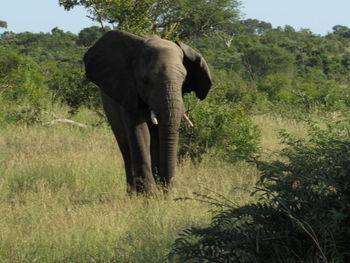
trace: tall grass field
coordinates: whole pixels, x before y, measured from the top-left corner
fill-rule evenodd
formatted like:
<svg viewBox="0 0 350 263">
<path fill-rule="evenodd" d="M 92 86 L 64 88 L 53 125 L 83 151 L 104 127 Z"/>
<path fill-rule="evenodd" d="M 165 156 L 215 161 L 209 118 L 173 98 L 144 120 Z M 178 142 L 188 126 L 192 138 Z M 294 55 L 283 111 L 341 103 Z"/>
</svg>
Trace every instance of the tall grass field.
<svg viewBox="0 0 350 263">
<path fill-rule="evenodd" d="M 195 200 L 199 194 L 209 195 L 217 193 L 231 200 L 239 206 L 253 201 L 250 193 L 259 176 L 255 167 L 243 162 L 233 165 L 214 160 L 208 156 L 197 166 L 186 160 L 178 165 L 175 186 L 169 194 L 156 193 L 151 196 L 128 196 L 125 189 L 126 183 L 122 159 L 110 128 L 104 125 L 85 129 L 62 123 L 51 126 L 44 126 L 40 124 L 29 126 L 6 126 L 0 128 L 0 263 L 33 262 L 167 262 L 167 256 L 174 241 L 185 228 L 208 224 L 212 216 L 211 206 L 206 203 Z M 303 126 L 297 122 L 263 115 L 252 118 L 262 131 L 262 152 L 271 152 L 280 148 L 277 129 L 283 128 L 292 133 L 303 135 L 305 131 Z M 80 121 L 88 121 L 90 112 L 76 117 Z"/>
</svg>

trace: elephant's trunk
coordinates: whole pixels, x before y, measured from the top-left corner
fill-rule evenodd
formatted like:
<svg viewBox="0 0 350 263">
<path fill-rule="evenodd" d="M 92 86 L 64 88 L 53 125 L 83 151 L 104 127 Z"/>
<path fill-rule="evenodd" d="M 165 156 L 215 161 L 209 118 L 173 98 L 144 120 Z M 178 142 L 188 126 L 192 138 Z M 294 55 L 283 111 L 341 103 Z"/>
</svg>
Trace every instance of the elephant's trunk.
<svg viewBox="0 0 350 263">
<path fill-rule="evenodd" d="M 184 113 L 184 107 L 181 94 L 181 90 L 169 89 L 168 88 L 165 101 L 161 108 L 159 115 L 160 118 L 159 123 L 160 162 L 160 179 L 163 186 L 168 187 L 171 183 L 175 173 L 175 169 L 177 157 L 177 147 L 179 139 L 179 131 L 181 119 Z"/>
</svg>

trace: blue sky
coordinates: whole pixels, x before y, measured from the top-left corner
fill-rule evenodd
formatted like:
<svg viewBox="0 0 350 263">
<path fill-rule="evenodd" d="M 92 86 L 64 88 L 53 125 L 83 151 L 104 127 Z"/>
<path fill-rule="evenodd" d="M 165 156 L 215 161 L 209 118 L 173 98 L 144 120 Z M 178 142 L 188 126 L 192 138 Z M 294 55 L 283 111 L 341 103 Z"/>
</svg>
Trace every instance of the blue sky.
<svg viewBox="0 0 350 263">
<path fill-rule="evenodd" d="M 272 23 L 274 27 L 287 25 L 291 25 L 298 30 L 301 28 L 308 28 L 314 33 L 323 35 L 331 31 L 333 26 L 338 24 L 350 27 L 350 0 L 251 0 L 241 0 L 242 6 L 241 10 L 245 18 L 254 18 Z M 8 31 L 21 32 L 25 31 L 36 32 L 49 32 L 52 28 L 57 27 L 66 31 L 70 31 L 77 34 L 81 29 L 94 25 L 92 21 L 86 17 L 87 13 L 83 8 L 75 8 L 68 12 L 58 5 L 58 0 L 1 0 L 0 19 L 8 22 Z M 5 31 L 0 28 L 0 32 Z"/>
</svg>

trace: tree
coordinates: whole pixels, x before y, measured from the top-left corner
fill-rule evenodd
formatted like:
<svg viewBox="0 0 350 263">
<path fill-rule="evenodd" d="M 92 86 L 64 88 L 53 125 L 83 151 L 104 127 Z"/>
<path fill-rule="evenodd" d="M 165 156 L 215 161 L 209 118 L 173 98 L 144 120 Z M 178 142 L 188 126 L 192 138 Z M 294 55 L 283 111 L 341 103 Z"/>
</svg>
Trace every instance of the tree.
<svg viewBox="0 0 350 263">
<path fill-rule="evenodd" d="M 340 25 L 337 25 L 332 28 L 333 30 L 333 34 L 346 38 L 350 38 L 350 29 L 348 27 Z"/>
<path fill-rule="evenodd" d="M 291 26 L 289 25 L 285 25 L 284 28 L 284 32 L 295 33 L 295 29 Z"/>
<path fill-rule="evenodd" d="M 0 28 L 7 28 L 8 24 L 7 26 L 7 22 L 0 20 Z"/>
<path fill-rule="evenodd" d="M 176 1 L 162 0 L 159 1 L 153 0 L 59 0 L 59 4 L 67 10 L 70 10 L 79 5 L 84 7 L 89 11 L 91 19 L 100 23 L 101 27 L 105 29 L 104 22 L 111 23 L 114 27 L 136 33 L 155 33 L 170 37 L 177 35 L 184 37 L 206 33 L 225 29 L 228 25 L 237 20 L 239 11 L 238 10 L 239 2 L 236 0 L 214 0 L 210 1 L 202 0 L 174 0 Z"/>
<path fill-rule="evenodd" d="M 79 32 L 78 37 L 77 43 L 79 46 L 83 46 L 87 47 L 90 46 L 102 36 L 104 31 L 99 27 L 97 26 L 93 26 L 91 27 L 85 28 Z"/>
<path fill-rule="evenodd" d="M 263 34 L 272 30 L 272 26 L 271 23 L 263 22 L 265 21 L 260 21 L 256 19 L 248 19 L 240 21 L 241 24 L 244 25 L 243 32 L 241 33 L 254 35 L 256 34 L 259 35 Z"/>
<path fill-rule="evenodd" d="M 262 77 L 271 74 L 281 73 L 292 74 L 294 73 L 295 65 L 295 58 L 293 54 L 282 48 L 277 46 L 270 46 L 259 44 L 253 47 L 246 49 L 242 58 L 247 70 L 249 73 L 251 78 L 256 79 L 256 77 Z"/>
<path fill-rule="evenodd" d="M 212 32 L 223 32 L 231 34 L 233 29 L 233 25 L 238 19 L 238 8 L 239 4 L 238 1 L 232 0 L 214 0 L 210 1 L 200 0 L 179 0 L 175 1 L 170 1 L 171 4 L 166 11 L 163 21 L 163 24 L 170 28 L 173 25 L 177 25 L 177 33 L 182 37 L 187 37 L 197 35 L 201 35 Z"/>
</svg>

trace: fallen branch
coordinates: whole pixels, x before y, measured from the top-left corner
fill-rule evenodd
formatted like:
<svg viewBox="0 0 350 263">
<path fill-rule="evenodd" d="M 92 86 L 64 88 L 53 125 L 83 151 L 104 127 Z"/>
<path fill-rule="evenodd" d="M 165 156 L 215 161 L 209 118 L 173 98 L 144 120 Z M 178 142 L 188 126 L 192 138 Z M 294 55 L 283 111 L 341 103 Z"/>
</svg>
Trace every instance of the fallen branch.
<svg viewBox="0 0 350 263">
<path fill-rule="evenodd" d="M 54 125 L 58 123 L 66 123 L 77 126 L 83 128 L 87 128 L 88 126 L 88 125 L 77 122 L 72 120 L 59 118 L 57 119 L 55 119 L 51 121 L 44 123 L 44 125 L 46 125 L 50 126 Z"/>
</svg>

